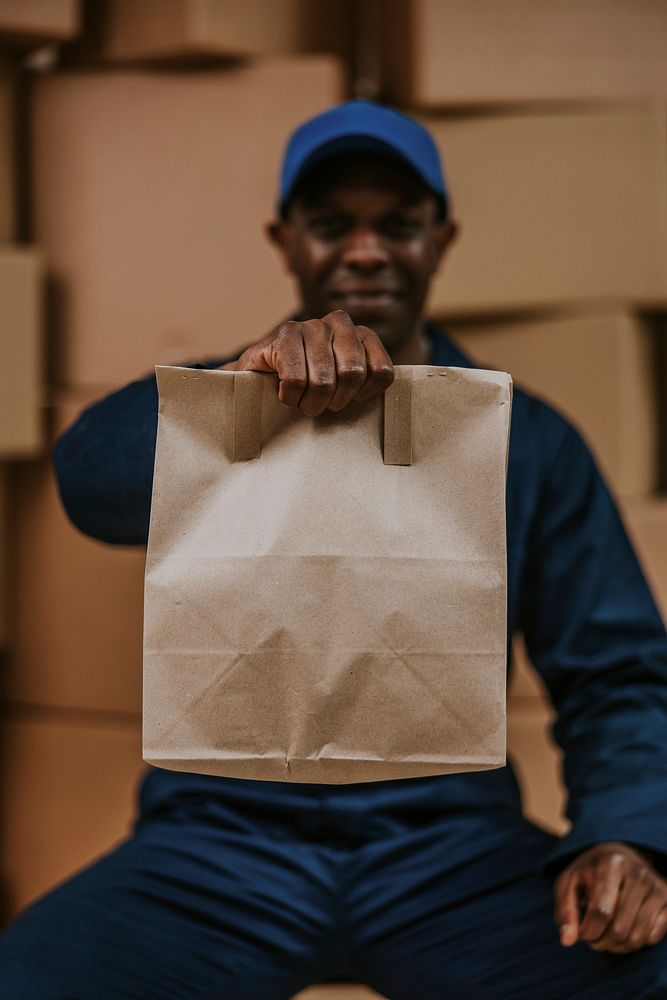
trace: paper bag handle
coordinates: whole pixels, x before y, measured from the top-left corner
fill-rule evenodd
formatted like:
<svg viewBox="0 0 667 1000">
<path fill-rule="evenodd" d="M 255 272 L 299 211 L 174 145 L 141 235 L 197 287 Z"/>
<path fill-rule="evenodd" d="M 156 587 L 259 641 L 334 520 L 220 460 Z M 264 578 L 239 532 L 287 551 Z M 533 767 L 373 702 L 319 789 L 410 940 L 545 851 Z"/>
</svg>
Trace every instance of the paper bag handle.
<svg viewBox="0 0 667 1000">
<path fill-rule="evenodd" d="M 384 394 L 384 465 L 412 465 L 412 419 L 413 373 L 412 366 L 394 368 L 394 381 Z"/>
<path fill-rule="evenodd" d="M 253 371 L 234 372 L 232 435 L 232 462 L 245 461 L 259 457 L 261 451 L 261 412 L 263 379 L 257 377 Z"/>
<path fill-rule="evenodd" d="M 394 381 L 384 394 L 384 465 L 412 465 L 412 420 L 413 374 L 410 366 L 396 368 Z M 234 372 L 232 436 L 232 462 L 247 461 L 258 457 L 261 452 L 261 413 L 263 380 L 255 377 L 255 372 Z"/>
</svg>

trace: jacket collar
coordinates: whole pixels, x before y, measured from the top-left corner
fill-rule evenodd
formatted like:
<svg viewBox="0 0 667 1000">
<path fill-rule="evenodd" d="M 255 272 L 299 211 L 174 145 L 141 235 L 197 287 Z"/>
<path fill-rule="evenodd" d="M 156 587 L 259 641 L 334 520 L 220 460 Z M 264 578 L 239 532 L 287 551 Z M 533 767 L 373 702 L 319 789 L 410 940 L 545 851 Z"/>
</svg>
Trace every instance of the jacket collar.
<svg viewBox="0 0 667 1000">
<path fill-rule="evenodd" d="M 430 346 L 429 364 L 439 366 L 472 368 L 473 364 L 466 354 L 457 347 L 435 323 L 427 321 L 425 325 L 425 333 Z"/>
</svg>

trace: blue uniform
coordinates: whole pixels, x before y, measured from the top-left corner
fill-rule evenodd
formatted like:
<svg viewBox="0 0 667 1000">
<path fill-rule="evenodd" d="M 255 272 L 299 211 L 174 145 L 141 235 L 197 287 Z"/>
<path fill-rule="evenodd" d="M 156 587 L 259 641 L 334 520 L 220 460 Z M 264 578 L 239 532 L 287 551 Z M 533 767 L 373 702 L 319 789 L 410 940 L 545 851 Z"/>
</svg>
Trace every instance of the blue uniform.
<svg viewBox="0 0 667 1000">
<path fill-rule="evenodd" d="M 340 978 L 366 982 L 388 997 L 406 1000 L 476 996 L 549 1000 L 667 997 L 667 942 L 624 957 L 592 951 L 584 944 L 562 949 L 553 919 L 552 876 L 576 854 L 600 841 L 623 841 L 650 850 L 660 871 L 667 872 L 667 635 L 606 487 L 580 435 L 562 416 L 526 392 L 514 391 L 507 491 L 509 635 L 520 630 L 558 712 L 554 735 L 564 751 L 570 833 L 558 840 L 523 819 L 512 766 L 492 771 L 349 786 L 294 785 L 229 779 L 149 769 L 141 790 L 140 812 L 134 835 L 126 843 L 27 910 L 0 939 L 0 998 L 121 1000 L 133 998 L 287 998 L 309 983 Z M 152 376 L 128 386 L 87 409 L 56 445 L 55 465 L 65 509 L 80 530 L 112 544 L 146 544 L 157 420 L 157 389 Z M 431 364 L 469 367 L 468 358 L 430 325 Z"/>
</svg>

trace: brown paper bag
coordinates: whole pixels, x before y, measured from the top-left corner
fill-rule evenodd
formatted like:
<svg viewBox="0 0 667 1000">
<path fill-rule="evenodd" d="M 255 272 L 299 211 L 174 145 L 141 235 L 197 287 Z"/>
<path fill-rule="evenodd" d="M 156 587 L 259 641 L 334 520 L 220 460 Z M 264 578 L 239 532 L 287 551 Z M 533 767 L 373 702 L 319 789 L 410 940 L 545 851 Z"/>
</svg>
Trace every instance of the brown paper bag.
<svg viewBox="0 0 667 1000">
<path fill-rule="evenodd" d="M 499 767 L 505 763 L 506 565 L 504 504 L 512 380 L 505 373 L 429 366 L 397 366 L 393 387 L 370 403 L 309 419 L 278 400 L 275 375 L 158 366 L 159 422 L 145 591 L 144 759 L 161 767 L 245 778 L 335 783 L 390 779 Z"/>
</svg>

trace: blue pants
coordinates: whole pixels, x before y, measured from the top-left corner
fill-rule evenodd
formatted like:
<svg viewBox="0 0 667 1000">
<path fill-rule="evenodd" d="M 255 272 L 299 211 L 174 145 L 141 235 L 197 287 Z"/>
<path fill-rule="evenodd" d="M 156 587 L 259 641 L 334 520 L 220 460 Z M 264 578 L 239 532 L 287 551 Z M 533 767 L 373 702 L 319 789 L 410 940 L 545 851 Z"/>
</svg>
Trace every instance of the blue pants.
<svg viewBox="0 0 667 1000">
<path fill-rule="evenodd" d="M 667 997 L 667 941 L 625 957 L 593 952 L 581 943 L 570 949 L 560 947 L 552 915 L 552 884 L 535 873 L 554 839 L 516 815 L 474 815 L 425 821 L 323 808 L 314 814 L 296 790 L 287 807 L 254 811 L 224 799 L 184 799 L 139 819 L 131 839 L 30 906 L 0 937 L 0 999 L 14 1000 L 285 1000 L 311 983 L 343 979 L 366 983 L 393 1000 L 442 1000 L 498 998 L 517 1000 L 644 1000 Z"/>
</svg>

